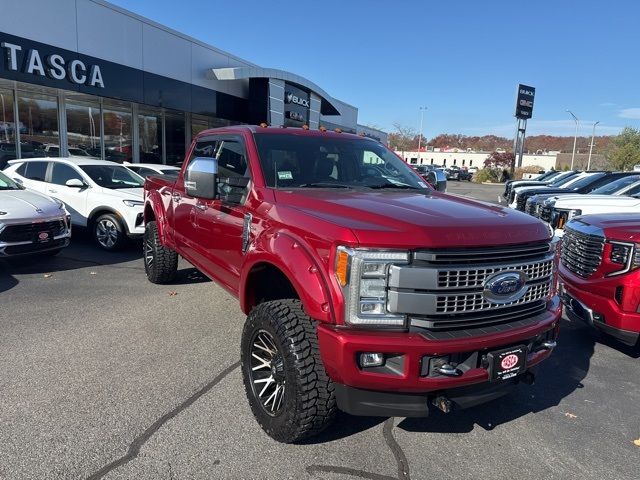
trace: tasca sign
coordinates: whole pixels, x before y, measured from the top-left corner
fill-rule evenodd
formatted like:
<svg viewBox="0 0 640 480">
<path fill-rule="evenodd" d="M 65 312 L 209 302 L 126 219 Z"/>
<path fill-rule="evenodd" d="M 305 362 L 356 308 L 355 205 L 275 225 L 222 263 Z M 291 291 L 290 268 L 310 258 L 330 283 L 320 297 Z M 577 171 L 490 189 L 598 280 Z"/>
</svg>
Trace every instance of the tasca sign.
<svg viewBox="0 0 640 480">
<path fill-rule="evenodd" d="M 19 44 L 1 41 L 0 45 L 5 61 L 5 68 L 10 71 L 43 77 L 47 77 L 54 80 L 67 80 L 74 84 L 100 88 L 105 88 L 104 80 L 99 65 L 86 65 L 81 59 L 67 59 L 62 55 L 58 53 L 43 55 L 35 48 L 25 49 Z"/>
<path fill-rule="evenodd" d="M 534 102 L 535 92 L 535 88 L 527 85 L 519 84 L 517 92 L 517 99 L 516 104 L 515 117 L 521 119 L 528 119 L 532 117 Z"/>
</svg>

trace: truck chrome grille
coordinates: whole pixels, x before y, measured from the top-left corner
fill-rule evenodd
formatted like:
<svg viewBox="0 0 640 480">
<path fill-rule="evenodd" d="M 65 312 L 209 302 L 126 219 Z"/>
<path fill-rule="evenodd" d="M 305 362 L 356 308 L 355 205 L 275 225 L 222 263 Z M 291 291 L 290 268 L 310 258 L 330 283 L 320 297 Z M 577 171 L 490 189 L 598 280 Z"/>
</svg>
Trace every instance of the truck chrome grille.
<svg viewBox="0 0 640 480">
<path fill-rule="evenodd" d="M 605 241 L 604 237 L 597 235 L 583 233 L 566 226 L 563 240 L 561 262 L 570 271 L 583 278 L 587 278 L 596 272 L 601 263 Z"/>
<path fill-rule="evenodd" d="M 540 213 L 540 219 L 548 223 L 550 223 L 551 222 L 552 208 L 547 206 L 541 208 Z"/>
<path fill-rule="evenodd" d="M 485 300 L 482 292 L 464 294 L 442 295 L 437 297 L 436 310 L 436 314 L 447 313 L 451 313 L 472 312 L 484 310 L 493 310 L 519 304 L 523 304 L 542 299 L 548 295 L 550 286 L 549 282 L 544 282 L 530 285 L 525 295 L 519 300 L 505 304 L 493 304 Z"/>
<path fill-rule="evenodd" d="M 484 248 L 420 250 L 413 252 L 409 265 L 392 265 L 389 270 L 387 304 L 388 312 L 409 315 L 411 327 L 442 332 L 487 326 L 518 325 L 523 321 L 544 311 L 551 292 L 555 266 L 554 253 L 549 242 L 528 243 Z M 524 294 L 506 303 L 491 302 L 491 295 L 485 296 L 485 287 L 488 279 L 502 272 L 524 272 L 526 281 Z"/>
<path fill-rule="evenodd" d="M 526 197 L 522 194 L 517 197 L 516 208 L 516 209 L 520 211 L 525 211 Z"/>
<path fill-rule="evenodd" d="M 553 268 L 553 259 L 544 261 L 512 266 L 505 266 L 503 265 L 494 267 L 457 270 L 442 270 L 438 271 L 438 287 L 450 289 L 465 288 L 481 287 L 488 276 L 498 272 L 507 270 L 511 271 L 516 270 L 524 272 L 530 280 L 536 280 L 551 275 Z"/>
<path fill-rule="evenodd" d="M 528 214 L 532 216 L 536 216 L 537 210 L 537 204 L 530 200 L 526 202 L 526 206 L 525 211 Z"/>
</svg>

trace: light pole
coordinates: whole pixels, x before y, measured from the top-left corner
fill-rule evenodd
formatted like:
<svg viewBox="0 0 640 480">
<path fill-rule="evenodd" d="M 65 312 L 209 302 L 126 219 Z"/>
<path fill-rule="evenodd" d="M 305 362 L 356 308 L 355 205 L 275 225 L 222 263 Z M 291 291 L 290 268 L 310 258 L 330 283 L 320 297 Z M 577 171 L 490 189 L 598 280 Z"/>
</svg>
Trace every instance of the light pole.
<svg viewBox="0 0 640 480">
<path fill-rule="evenodd" d="M 593 129 L 592 136 L 589 153 L 588 160 L 587 170 L 590 170 L 590 166 L 591 162 L 593 148 L 594 144 L 595 130 L 596 126 L 601 122 L 597 121 L 593 124 Z"/>
<path fill-rule="evenodd" d="M 421 156 L 420 155 L 421 147 L 421 143 L 423 127 L 423 119 L 424 113 L 427 109 L 427 107 L 426 106 L 422 107 L 422 105 L 419 109 L 421 114 L 420 119 L 419 135 L 418 146 L 418 162 L 420 165 L 420 160 Z"/>
<path fill-rule="evenodd" d="M 573 118 L 575 122 L 576 126 L 574 138 L 573 149 L 572 153 L 571 166 L 571 170 L 573 170 L 576 150 L 577 137 L 578 131 L 579 121 L 577 117 L 569 110 L 566 110 Z"/>
</svg>

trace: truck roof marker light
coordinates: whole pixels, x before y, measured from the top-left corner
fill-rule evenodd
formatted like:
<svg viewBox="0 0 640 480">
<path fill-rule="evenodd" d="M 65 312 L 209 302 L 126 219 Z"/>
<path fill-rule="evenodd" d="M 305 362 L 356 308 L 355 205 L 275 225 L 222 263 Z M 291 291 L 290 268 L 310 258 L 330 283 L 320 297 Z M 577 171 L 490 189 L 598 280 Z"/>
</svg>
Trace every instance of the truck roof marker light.
<svg viewBox="0 0 640 480">
<path fill-rule="evenodd" d="M 258 125 L 262 128 L 266 128 L 268 127 L 268 123 L 264 122 L 263 122 Z"/>
<path fill-rule="evenodd" d="M 309 125 L 305 124 L 302 126 L 303 131 L 304 130 L 309 130 Z"/>
<path fill-rule="evenodd" d="M 321 132 L 325 132 L 327 131 L 326 127 L 322 126 L 320 126 L 319 129 Z"/>
<path fill-rule="evenodd" d="M 337 133 L 342 133 L 342 130 L 340 128 L 336 128 L 333 130 Z"/>
<path fill-rule="evenodd" d="M 345 287 L 348 282 L 349 258 L 349 253 L 345 250 L 338 250 L 336 254 L 336 266 L 335 270 L 337 279 L 341 287 Z"/>
</svg>

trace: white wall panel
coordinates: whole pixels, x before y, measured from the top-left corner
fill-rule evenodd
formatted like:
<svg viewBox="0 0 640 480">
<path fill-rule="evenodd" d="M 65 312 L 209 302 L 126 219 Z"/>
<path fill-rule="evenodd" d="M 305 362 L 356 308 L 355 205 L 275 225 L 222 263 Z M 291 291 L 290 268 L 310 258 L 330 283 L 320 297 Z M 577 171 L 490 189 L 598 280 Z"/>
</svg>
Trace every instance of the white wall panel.
<svg viewBox="0 0 640 480">
<path fill-rule="evenodd" d="M 76 21 L 76 0 L 1 0 L 0 5 L 0 31 L 77 52 Z"/>
<path fill-rule="evenodd" d="M 108 7 L 89 0 L 77 0 L 78 30 L 78 45 L 80 53 L 85 54 L 138 69 L 143 69 L 142 32 L 143 24 L 140 20 L 116 11 Z"/>
<path fill-rule="evenodd" d="M 187 82 L 191 82 L 192 71 L 191 66 L 191 42 L 185 39 L 151 25 L 143 24 L 143 67 L 145 71 Z"/>
</svg>

